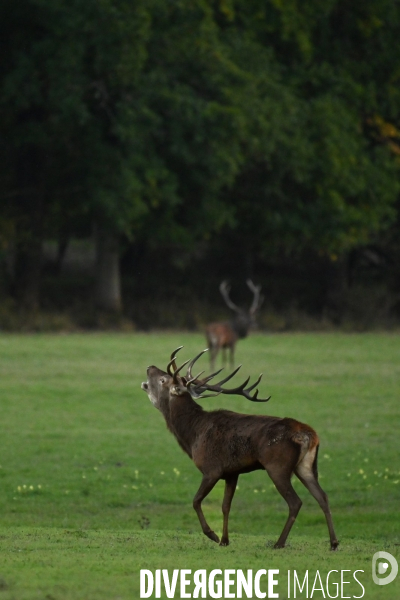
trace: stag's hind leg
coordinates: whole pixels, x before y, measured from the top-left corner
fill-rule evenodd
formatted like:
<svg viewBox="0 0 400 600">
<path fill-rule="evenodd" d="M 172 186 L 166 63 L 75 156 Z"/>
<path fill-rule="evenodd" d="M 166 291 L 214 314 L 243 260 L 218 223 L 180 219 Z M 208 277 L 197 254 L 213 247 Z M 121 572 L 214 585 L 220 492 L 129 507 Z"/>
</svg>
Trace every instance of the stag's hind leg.
<svg viewBox="0 0 400 600">
<path fill-rule="evenodd" d="M 229 363 L 231 368 L 235 367 L 234 366 L 234 358 L 235 346 L 233 345 L 230 346 L 229 355 Z"/>
<path fill-rule="evenodd" d="M 229 478 L 226 478 L 225 483 L 225 489 L 223 501 L 222 506 L 223 518 L 224 516 L 223 525 L 223 532 L 220 544 L 222 546 L 229 546 L 228 524 L 229 514 L 232 500 L 237 486 L 238 477 L 239 476 L 235 475 Z"/>
<path fill-rule="evenodd" d="M 287 538 L 299 512 L 302 505 L 302 502 L 293 487 L 290 480 L 291 474 L 283 473 L 272 474 L 269 470 L 268 472 L 278 491 L 288 504 L 289 510 L 289 514 L 286 522 L 278 541 L 275 543 L 274 548 L 284 548 Z"/>
<path fill-rule="evenodd" d="M 219 477 L 214 478 L 203 476 L 203 479 L 201 483 L 200 487 L 195 496 L 193 502 L 193 507 L 196 512 L 198 517 L 204 534 L 208 537 L 213 541 L 219 544 L 219 538 L 215 533 L 209 526 L 204 516 L 201 506 L 203 500 L 211 491 L 219 480 Z"/>
<path fill-rule="evenodd" d="M 227 361 L 227 350 L 225 346 L 222 346 L 221 352 L 222 358 L 222 366 L 225 367 L 226 367 Z"/>
<path fill-rule="evenodd" d="M 291 482 L 291 477 L 299 456 L 299 448 L 294 445 L 288 445 L 285 449 L 285 460 L 282 460 L 282 454 L 278 452 L 273 459 L 271 456 L 265 463 L 261 461 L 263 465 L 276 487 L 278 491 L 288 504 L 289 512 L 287 520 L 280 536 L 274 547 L 277 548 L 283 548 L 292 527 L 295 521 L 302 504 L 301 500 L 294 489 Z"/>
<path fill-rule="evenodd" d="M 336 551 L 339 544 L 334 530 L 332 518 L 329 506 L 328 497 L 319 484 L 318 480 L 317 463 L 318 448 L 315 448 L 311 451 L 309 451 L 295 469 L 295 474 L 312 495 L 317 501 L 324 513 L 329 531 L 331 550 Z"/>
</svg>

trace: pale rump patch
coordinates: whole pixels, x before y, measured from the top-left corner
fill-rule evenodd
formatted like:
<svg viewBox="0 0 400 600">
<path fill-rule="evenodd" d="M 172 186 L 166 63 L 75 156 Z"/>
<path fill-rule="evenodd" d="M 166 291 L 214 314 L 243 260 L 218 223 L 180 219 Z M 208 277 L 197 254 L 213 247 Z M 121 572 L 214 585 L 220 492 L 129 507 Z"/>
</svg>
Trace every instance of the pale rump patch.
<svg viewBox="0 0 400 600">
<path fill-rule="evenodd" d="M 305 426 L 301 423 L 298 422 L 293 425 L 294 434 L 290 437 L 293 441 L 303 446 L 304 445 L 311 449 L 313 447 L 319 445 L 319 439 L 317 433 L 312 429 L 307 426 Z"/>
<path fill-rule="evenodd" d="M 211 347 L 212 346 L 216 346 L 218 343 L 218 337 L 214 334 L 210 334 L 209 339 Z"/>
<path fill-rule="evenodd" d="M 300 456 L 300 460 L 296 468 L 296 473 L 301 477 L 306 480 L 311 479 L 315 479 L 312 468 L 315 458 L 317 447 L 313 447 L 312 449 L 308 450 L 302 458 Z"/>
<path fill-rule="evenodd" d="M 318 440 L 316 433 L 312 430 L 304 430 L 301 423 L 298 423 L 298 429 L 291 437 L 292 440 L 300 446 L 300 453 L 298 458 L 297 465 L 299 465 L 303 460 L 308 452 L 317 445 L 316 443 Z"/>
</svg>

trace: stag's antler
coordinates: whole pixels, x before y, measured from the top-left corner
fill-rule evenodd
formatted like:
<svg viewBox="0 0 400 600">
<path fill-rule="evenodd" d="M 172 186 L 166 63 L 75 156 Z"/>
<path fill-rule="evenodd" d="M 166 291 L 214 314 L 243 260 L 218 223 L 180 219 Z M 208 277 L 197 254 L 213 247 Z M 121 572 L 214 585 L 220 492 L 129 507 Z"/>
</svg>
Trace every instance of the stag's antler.
<svg viewBox="0 0 400 600">
<path fill-rule="evenodd" d="M 249 288 L 252 292 L 254 295 L 253 301 L 251 306 L 249 310 L 250 315 L 254 315 L 261 306 L 264 300 L 264 297 L 260 294 L 261 290 L 261 286 L 259 285 L 255 285 L 252 281 L 251 279 L 247 279 L 246 282 Z"/>
<path fill-rule="evenodd" d="M 201 398 L 214 397 L 219 394 L 238 395 L 243 396 L 249 400 L 255 402 L 267 402 L 270 398 L 270 397 L 263 399 L 258 397 L 259 390 L 257 388 L 253 395 L 249 393 L 258 385 L 262 377 L 262 373 L 260 375 L 255 383 L 246 388 L 246 387 L 250 380 L 250 376 L 240 385 L 235 388 L 223 388 L 222 385 L 236 374 L 241 367 L 240 365 L 235 371 L 219 382 L 213 385 L 208 383 L 209 379 L 215 376 L 214 374 L 205 379 L 208 381 L 202 380 L 187 381 L 187 386 L 193 396 L 197 398 Z M 207 391 L 215 392 L 215 394 L 210 394 L 204 395 L 202 394 Z"/>
<path fill-rule="evenodd" d="M 176 378 L 178 373 L 183 367 L 189 363 L 186 376 L 182 379 L 187 388 L 195 398 L 201 398 L 214 397 L 220 394 L 239 395 L 246 397 L 249 400 L 255 402 L 266 402 L 271 398 L 262 399 L 257 397 L 259 392 L 258 388 L 251 396 L 250 392 L 258 385 L 262 377 L 261 373 L 255 383 L 246 388 L 250 378 L 249 376 L 239 387 L 227 389 L 221 386 L 234 377 L 241 367 L 241 365 L 219 382 L 214 385 L 208 383 L 224 369 L 221 369 L 202 379 L 199 379 L 203 371 L 193 378 L 192 369 L 195 363 L 208 349 L 203 350 L 194 358 L 190 361 L 185 361 L 178 369 L 175 360 L 176 358 L 175 353 L 183 347 L 180 347 L 171 354 L 171 360 L 168 366 L 168 373 L 174 378 L 174 382 L 177 382 Z M 205 391 L 215 392 L 215 394 L 202 395 Z M 175 373 L 171 373 L 170 368 L 172 365 Z"/>
<path fill-rule="evenodd" d="M 239 314 L 241 314 L 244 312 L 241 308 L 234 304 L 230 298 L 229 294 L 231 287 L 225 279 L 224 281 L 222 281 L 219 287 L 221 295 L 222 295 L 228 307 L 234 311 Z"/>
<path fill-rule="evenodd" d="M 172 377 L 174 376 L 174 373 L 177 369 L 176 359 L 176 355 L 183 347 L 184 346 L 180 346 L 171 353 L 170 358 L 170 362 L 168 363 L 167 370 L 168 374 Z M 173 371 L 171 371 L 171 366 L 173 369 Z"/>
</svg>

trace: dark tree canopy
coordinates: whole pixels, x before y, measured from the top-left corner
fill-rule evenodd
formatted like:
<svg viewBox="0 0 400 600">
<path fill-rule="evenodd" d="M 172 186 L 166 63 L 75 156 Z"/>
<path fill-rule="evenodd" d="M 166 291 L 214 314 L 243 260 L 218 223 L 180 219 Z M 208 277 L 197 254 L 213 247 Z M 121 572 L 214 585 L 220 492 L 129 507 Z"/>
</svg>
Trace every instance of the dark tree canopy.
<svg viewBox="0 0 400 600">
<path fill-rule="evenodd" d="M 94 225 L 117 257 L 132 242 L 179 257 L 183 266 L 200 253 L 217 251 L 228 255 L 234 243 L 244 252 L 263 261 L 276 254 L 289 255 L 309 251 L 335 258 L 367 244 L 396 223 L 399 191 L 400 8 L 390 0 L 305 2 L 272 0 L 197 0 L 185 1 L 129 0 L 4 0 L 0 7 L 0 50 L 5 58 L 0 65 L 1 162 L 0 252 L 16 249 L 12 290 L 22 305 L 38 305 L 42 241 L 89 235 Z"/>
</svg>

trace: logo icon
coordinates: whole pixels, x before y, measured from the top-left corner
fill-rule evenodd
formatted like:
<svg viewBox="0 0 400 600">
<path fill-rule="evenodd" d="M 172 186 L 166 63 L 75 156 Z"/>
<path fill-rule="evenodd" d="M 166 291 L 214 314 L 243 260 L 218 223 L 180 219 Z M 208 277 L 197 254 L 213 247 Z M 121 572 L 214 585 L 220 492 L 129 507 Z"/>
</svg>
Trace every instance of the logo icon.
<svg viewBox="0 0 400 600">
<path fill-rule="evenodd" d="M 397 561 L 389 552 L 380 551 L 375 553 L 372 560 L 372 577 L 375 584 L 380 585 L 386 585 L 392 582 L 396 577 L 398 573 L 398 565 Z M 388 572 L 389 564 L 391 567 L 391 572 L 387 575 L 383 577 L 379 576 L 384 575 Z"/>
</svg>

